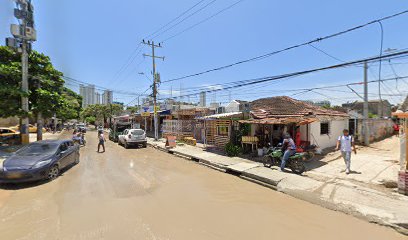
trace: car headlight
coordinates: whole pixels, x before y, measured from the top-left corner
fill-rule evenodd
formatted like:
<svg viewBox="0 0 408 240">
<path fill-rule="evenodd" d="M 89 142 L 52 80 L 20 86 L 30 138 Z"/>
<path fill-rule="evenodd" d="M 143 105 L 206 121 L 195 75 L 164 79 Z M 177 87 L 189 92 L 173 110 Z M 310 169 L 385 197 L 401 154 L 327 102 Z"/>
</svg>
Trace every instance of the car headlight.
<svg viewBox="0 0 408 240">
<path fill-rule="evenodd" d="M 41 161 L 35 164 L 32 168 L 34 169 L 42 167 L 48 164 L 53 160 L 51 159 L 46 159 L 48 160 Z"/>
</svg>

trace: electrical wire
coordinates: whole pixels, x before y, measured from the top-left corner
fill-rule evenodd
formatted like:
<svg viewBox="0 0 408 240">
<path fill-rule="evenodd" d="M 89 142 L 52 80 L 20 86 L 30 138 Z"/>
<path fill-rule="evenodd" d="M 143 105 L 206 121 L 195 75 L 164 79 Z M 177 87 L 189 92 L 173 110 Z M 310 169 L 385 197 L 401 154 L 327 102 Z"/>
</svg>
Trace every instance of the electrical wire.
<svg viewBox="0 0 408 240">
<path fill-rule="evenodd" d="M 171 24 L 179 19 L 193 9 L 200 4 L 206 0 L 202 0 L 198 2 L 179 15 L 175 18 L 170 21 L 166 24 L 161 27 L 152 33 L 143 38 L 145 39 L 149 39 L 152 35 L 153 36 L 158 33 L 165 28 Z"/>
<path fill-rule="evenodd" d="M 195 24 L 189 27 L 188 27 L 181 31 L 161 41 L 161 43 L 163 43 L 176 37 L 200 25 L 205 22 L 206 22 L 222 13 L 232 8 L 240 3 L 245 0 L 240 0 L 230 5 L 223 9 L 210 16 Z"/>
<path fill-rule="evenodd" d="M 172 29 L 182 23 L 186 20 L 198 13 L 200 12 L 217 1 L 218 0 L 212 0 L 212 1 L 206 4 L 202 7 L 192 13 L 188 15 L 184 18 L 178 22 L 174 24 L 168 28 L 164 30 L 159 33 L 152 36 L 151 39 L 154 39 L 158 37 Z"/>
<path fill-rule="evenodd" d="M 101 91 L 108 90 L 119 94 L 132 95 L 136 95 L 140 94 L 140 93 L 125 91 L 121 90 L 109 89 L 105 87 L 96 85 L 94 84 L 89 83 L 72 78 L 67 76 L 63 76 L 62 78 L 66 81 L 70 82 L 71 84 L 75 84 L 79 86 L 82 85 L 92 85 L 94 86 L 96 90 L 103 90 Z"/>
<path fill-rule="evenodd" d="M 252 85 L 271 81 L 275 81 L 279 79 L 284 79 L 290 77 L 303 75 L 327 70 L 335 69 L 358 64 L 361 64 L 365 62 L 370 63 L 368 62 L 377 61 L 380 59 L 386 59 L 402 55 L 408 54 L 408 51 L 401 51 L 403 52 L 393 53 L 385 55 L 362 59 L 339 64 L 330 66 L 307 70 L 296 72 L 285 74 L 275 76 L 259 78 L 247 80 L 240 81 L 238 84 L 220 89 L 199 91 L 200 92 L 185 95 L 182 97 L 198 94 L 201 92 L 214 92 L 216 91 L 237 88 L 244 86 Z"/>
<path fill-rule="evenodd" d="M 360 29 L 376 23 L 378 22 L 387 20 L 404 14 L 408 13 L 408 10 L 406 10 L 401 12 L 371 21 L 367 23 L 354 27 L 329 35 L 322 37 L 320 37 L 310 41 L 295 45 L 279 50 L 251 58 L 243 60 L 237 62 L 207 70 L 197 73 L 192 74 L 163 81 L 161 82 L 164 83 L 171 82 L 198 76 L 212 72 L 222 70 L 238 65 L 267 58 L 277 54 L 314 43 L 329 39 Z"/>
</svg>

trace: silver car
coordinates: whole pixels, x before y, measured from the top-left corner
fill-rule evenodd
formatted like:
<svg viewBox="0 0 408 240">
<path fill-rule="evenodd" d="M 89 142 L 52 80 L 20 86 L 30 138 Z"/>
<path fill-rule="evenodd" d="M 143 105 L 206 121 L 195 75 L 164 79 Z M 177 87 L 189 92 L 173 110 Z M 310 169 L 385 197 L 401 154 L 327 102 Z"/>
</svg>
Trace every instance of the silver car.
<svg viewBox="0 0 408 240">
<path fill-rule="evenodd" d="M 131 146 L 138 146 L 142 145 L 145 149 L 147 147 L 147 143 L 146 134 L 144 130 L 140 129 L 126 129 L 122 134 L 118 136 L 118 143 L 119 145 L 123 145 L 125 148 L 129 148 Z"/>
</svg>

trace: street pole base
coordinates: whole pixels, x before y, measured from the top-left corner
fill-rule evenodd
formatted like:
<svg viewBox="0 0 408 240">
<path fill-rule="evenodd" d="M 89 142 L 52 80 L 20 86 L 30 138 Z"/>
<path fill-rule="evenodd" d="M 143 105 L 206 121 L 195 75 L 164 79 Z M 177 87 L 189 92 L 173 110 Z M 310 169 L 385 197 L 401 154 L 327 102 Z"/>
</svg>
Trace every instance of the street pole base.
<svg viewBox="0 0 408 240">
<path fill-rule="evenodd" d="M 21 134 L 21 143 L 24 144 L 29 144 L 29 134 Z"/>
</svg>

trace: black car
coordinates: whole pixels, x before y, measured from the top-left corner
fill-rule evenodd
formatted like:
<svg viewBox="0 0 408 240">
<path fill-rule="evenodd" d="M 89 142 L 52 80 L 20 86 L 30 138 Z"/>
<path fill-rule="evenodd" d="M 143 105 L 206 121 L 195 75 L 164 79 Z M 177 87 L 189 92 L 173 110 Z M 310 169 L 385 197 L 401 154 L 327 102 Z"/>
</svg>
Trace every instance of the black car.
<svg viewBox="0 0 408 240">
<path fill-rule="evenodd" d="M 0 158 L 0 183 L 13 183 L 34 181 L 41 180 L 52 180 L 58 177 L 61 170 L 71 165 L 79 163 L 79 146 L 74 144 L 71 140 L 43 140 L 45 141 L 40 141 L 29 144 L 18 150 L 13 154 L 9 156 L 2 162 Z"/>
</svg>

